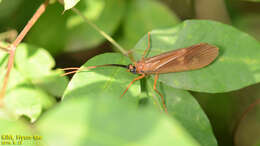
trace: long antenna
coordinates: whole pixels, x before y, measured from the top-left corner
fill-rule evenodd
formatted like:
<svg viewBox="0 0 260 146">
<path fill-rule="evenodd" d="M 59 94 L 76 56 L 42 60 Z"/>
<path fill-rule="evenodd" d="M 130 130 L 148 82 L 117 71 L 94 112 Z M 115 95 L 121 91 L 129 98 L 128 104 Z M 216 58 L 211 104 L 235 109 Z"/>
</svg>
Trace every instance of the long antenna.
<svg viewBox="0 0 260 146">
<path fill-rule="evenodd" d="M 66 73 L 62 74 L 62 76 L 66 76 L 67 75 L 76 73 L 82 71 L 89 71 L 87 70 L 99 67 L 104 67 L 109 66 L 120 67 L 128 69 L 128 66 L 127 65 L 117 64 L 106 64 L 102 65 L 92 66 L 82 68 L 78 67 L 70 67 L 61 69 L 59 69 L 64 71 L 68 70 L 72 70 Z"/>
</svg>

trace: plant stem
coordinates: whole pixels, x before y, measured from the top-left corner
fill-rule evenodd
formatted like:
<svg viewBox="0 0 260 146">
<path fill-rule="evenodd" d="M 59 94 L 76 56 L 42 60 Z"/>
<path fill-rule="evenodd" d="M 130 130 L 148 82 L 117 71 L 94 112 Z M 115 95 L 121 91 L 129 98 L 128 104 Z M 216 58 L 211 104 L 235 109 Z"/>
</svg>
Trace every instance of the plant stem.
<svg viewBox="0 0 260 146">
<path fill-rule="evenodd" d="M 16 49 L 17 46 L 22 40 L 31 28 L 43 13 L 45 10 L 48 4 L 49 0 L 46 0 L 45 3 L 41 4 L 40 6 L 32 17 L 28 22 L 22 31 L 18 36 L 14 42 L 13 41 L 13 45 L 15 46 Z"/>
<path fill-rule="evenodd" d="M 82 14 L 78 9 L 74 8 L 72 8 L 72 12 L 73 11 L 77 14 L 82 17 L 84 21 L 90 25 L 103 36 L 112 44 L 122 53 L 126 56 L 128 56 L 129 53 L 122 47 L 111 37 L 105 32 L 103 31 L 96 25 L 87 19 L 87 17 Z"/>
<path fill-rule="evenodd" d="M 12 70 L 14 64 L 14 60 L 15 52 L 17 47 L 20 43 L 31 28 L 43 13 L 43 11 L 44 13 L 49 2 L 49 0 L 47 0 L 42 4 L 40 6 L 26 25 L 20 33 L 14 42 L 9 46 L 7 50 L 8 50 L 10 55 L 8 61 L 7 70 L 5 75 L 3 84 L 2 88 L 0 92 L 0 106 L 4 105 L 3 104 L 2 102 L 5 94 L 8 83 L 9 78 L 11 70 Z"/>
<path fill-rule="evenodd" d="M 237 139 L 238 141 L 237 135 L 239 127 L 242 122 L 250 111 L 252 111 L 253 107 L 254 109 L 256 105 L 260 104 L 260 99 L 258 99 L 255 101 L 246 108 L 246 109 L 242 114 L 242 115 L 235 125 L 233 132 L 233 144 L 236 145 L 237 145 Z"/>
</svg>

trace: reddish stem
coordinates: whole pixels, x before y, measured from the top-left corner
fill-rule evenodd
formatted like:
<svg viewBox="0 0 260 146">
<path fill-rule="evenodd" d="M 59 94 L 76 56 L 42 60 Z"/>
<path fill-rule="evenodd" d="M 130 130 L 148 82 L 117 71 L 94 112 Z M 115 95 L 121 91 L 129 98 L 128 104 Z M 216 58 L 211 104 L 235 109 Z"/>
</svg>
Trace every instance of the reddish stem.
<svg viewBox="0 0 260 146">
<path fill-rule="evenodd" d="M 256 105 L 260 104 L 260 99 L 258 99 L 255 101 L 246 108 L 246 109 L 242 114 L 242 115 L 236 124 L 233 131 L 233 142 L 235 146 L 237 145 L 237 134 L 239 127 L 242 122 L 246 117 L 249 112 L 254 108 L 255 108 Z"/>
<path fill-rule="evenodd" d="M 14 42 L 12 43 L 15 47 L 15 50 L 17 46 L 23 39 L 28 32 L 35 23 L 43 13 L 45 11 L 48 4 L 48 1 L 50 0 L 46 0 L 45 3 L 41 4 L 40 6 L 32 17 L 28 22 L 22 31 L 21 33 L 20 31 L 20 33 Z"/>
<path fill-rule="evenodd" d="M 3 99 L 5 94 L 9 78 L 11 70 L 12 70 L 14 63 L 14 59 L 16 48 L 20 43 L 26 35 L 31 28 L 43 13 L 43 11 L 44 13 L 49 2 L 49 0 L 46 0 L 45 3 L 41 4 L 40 6 L 29 21 L 28 22 L 24 28 L 20 33 L 16 39 L 8 48 L 10 56 L 9 57 L 8 61 L 7 70 L 5 75 L 3 84 L 2 88 L 0 92 L 0 106 L 3 105 L 2 102 Z"/>
</svg>

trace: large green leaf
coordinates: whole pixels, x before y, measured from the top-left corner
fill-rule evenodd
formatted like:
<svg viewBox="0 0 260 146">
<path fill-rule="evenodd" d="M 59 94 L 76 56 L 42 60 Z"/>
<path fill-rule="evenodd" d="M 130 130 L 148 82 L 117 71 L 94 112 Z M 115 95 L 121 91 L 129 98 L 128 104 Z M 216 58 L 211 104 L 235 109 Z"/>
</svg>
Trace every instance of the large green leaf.
<svg viewBox="0 0 260 146">
<path fill-rule="evenodd" d="M 89 72 L 80 72 L 75 75 L 68 85 L 68 86 L 63 97 L 64 98 L 76 97 L 81 98 L 82 96 L 86 97 L 87 95 L 90 97 L 97 97 L 102 94 L 106 93 L 111 96 L 119 98 L 120 96 L 126 88 L 128 83 L 130 83 L 136 76 L 126 71 L 127 70 L 122 68 L 108 67 L 104 67 L 102 68 L 98 68 Z M 87 62 L 84 66 L 91 66 L 105 64 L 129 64 L 130 60 L 123 56 L 118 54 L 111 53 L 107 53 L 96 57 Z M 136 82 L 128 91 L 132 94 L 128 94 L 129 98 L 123 98 L 126 99 L 131 99 L 131 100 L 135 99 L 134 102 L 136 102 L 138 95 L 139 97 L 140 88 Z"/>
<path fill-rule="evenodd" d="M 120 146 L 124 145 L 135 146 L 156 146 L 160 145 L 169 146 L 173 145 L 190 146 L 195 146 L 199 145 L 175 119 L 171 119 L 164 115 L 149 108 L 147 109 L 138 110 L 127 102 L 120 101 L 107 94 L 104 94 L 99 97 L 88 98 L 88 95 L 77 98 L 67 100 L 47 114 L 38 123 L 38 130 L 44 138 L 44 143 L 51 145 L 62 145 L 67 146 L 75 145 L 79 146 L 83 145 L 100 146 Z"/>
<path fill-rule="evenodd" d="M 233 137 L 232 133 L 240 115 L 234 114 L 237 110 L 236 106 L 237 104 L 236 100 L 240 100 L 243 99 L 238 97 L 240 96 L 231 96 L 230 92 L 228 93 L 220 93 L 216 94 L 206 93 L 193 93 L 193 95 L 198 101 L 205 111 L 210 119 L 215 134 L 219 145 L 232 145 L 233 141 Z M 247 105 L 249 104 L 244 104 Z"/>
<path fill-rule="evenodd" d="M 176 15 L 173 12 L 160 2 L 155 0 L 132 0 L 134 1 L 129 1 L 127 14 L 126 14 L 123 27 L 123 35 L 124 35 L 122 39 L 120 38 L 122 44 L 125 48 L 130 49 L 138 42 L 139 38 L 146 34 L 147 32 L 153 30 L 151 29 L 165 28 L 170 27 L 180 22 Z"/>
<path fill-rule="evenodd" d="M 65 92 L 64 96 L 65 102 L 67 98 L 96 98 L 105 97 L 111 99 L 115 98 L 119 99 L 123 92 L 127 87 L 128 84 L 137 76 L 125 71 L 127 70 L 122 68 L 108 67 L 104 67 L 102 68 L 97 68 L 90 71 L 84 72 L 80 72 L 75 75 L 70 82 Z M 188 131 L 191 136 L 201 145 L 207 146 L 208 145 L 217 145 L 216 141 L 212 132 L 210 124 L 207 118 L 197 102 L 193 98 L 190 94 L 186 91 L 175 89 L 171 87 L 164 84 L 159 84 L 158 88 L 163 94 L 166 97 L 169 114 Z M 141 92 L 139 82 L 135 82 L 129 89 L 129 90 L 123 97 L 124 100 L 127 100 L 135 106 L 145 106 L 149 105 L 149 107 L 158 110 L 158 106 L 161 110 L 158 100 L 158 95 L 153 91 L 152 86 L 153 82 L 152 84 L 149 77 L 146 87 L 148 87 Z M 106 53 L 93 58 L 88 61 L 84 66 L 89 66 L 114 63 L 119 64 L 126 64 L 126 65 L 130 62 L 129 59 L 121 55 L 113 53 Z M 153 100 L 145 102 L 147 99 L 146 97 L 154 97 L 149 99 L 153 99 Z M 142 104 L 138 104 L 138 99 L 142 99 Z"/>
<path fill-rule="evenodd" d="M 83 18 L 71 11 L 67 11 L 62 16 L 63 9 L 61 4 L 57 3 L 47 7 L 46 12 L 42 15 L 34 26 L 30 31 L 26 37 L 26 41 L 32 44 L 35 44 L 43 47 L 53 54 L 56 54 L 60 52 L 64 49 L 72 51 L 76 51 L 76 50 L 94 47 L 98 45 L 103 41 L 105 41 L 105 38 L 91 26 L 84 22 Z M 94 0 L 82 0 L 77 4 L 76 8 L 83 14 L 92 22 L 96 24 L 101 30 L 109 34 L 109 35 L 113 34 L 119 25 L 125 9 L 125 0 Z M 49 30 L 44 33 L 41 32 L 44 30 Z"/>
<path fill-rule="evenodd" d="M 166 99 L 167 107 L 169 115 L 173 117 L 182 124 L 182 126 L 186 128 L 186 129 L 201 145 L 206 146 L 210 145 L 211 146 L 217 145 L 217 142 L 212 131 L 212 129 L 208 119 L 204 112 L 202 110 L 200 106 L 194 98 L 190 93 L 184 90 L 176 89 L 172 87 L 162 83 L 160 83 L 157 87 L 158 89 L 163 95 Z M 149 81 L 151 82 L 148 82 L 150 97 L 155 95 L 156 99 L 160 97 L 153 91 L 153 81 Z"/>
<path fill-rule="evenodd" d="M 159 80 L 166 84 L 176 88 L 184 89 L 203 92 L 226 92 L 239 89 L 256 83 L 260 81 L 260 76 L 259 72 L 260 66 L 260 43 L 247 34 L 227 25 L 212 21 L 200 20 L 192 20 L 190 21 L 186 21 L 176 27 L 168 29 L 152 31 L 151 36 L 152 40 L 150 53 L 147 56 L 151 56 L 175 49 L 186 47 L 203 42 L 205 42 L 219 47 L 220 51 L 219 55 L 213 63 L 208 66 L 198 70 L 184 72 L 164 74 L 160 75 Z M 147 36 L 142 38 L 136 46 L 134 52 L 139 59 L 147 45 Z"/>
</svg>

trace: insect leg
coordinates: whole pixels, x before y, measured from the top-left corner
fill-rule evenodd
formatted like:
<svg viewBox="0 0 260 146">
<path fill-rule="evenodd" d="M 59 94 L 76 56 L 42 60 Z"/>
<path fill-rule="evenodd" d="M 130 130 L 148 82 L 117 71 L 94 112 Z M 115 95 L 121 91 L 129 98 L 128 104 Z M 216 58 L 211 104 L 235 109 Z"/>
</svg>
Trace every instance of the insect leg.
<svg viewBox="0 0 260 146">
<path fill-rule="evenodd" d="M 127 91 L 132 84 L 136 81 L 141 79 L 145 77 L 145 74 L 142 74 L 142 75 L 136 78 L 131 82 L 130 83 L 124 92 L 121 96 L 121 99 L 122 97 Z"/>
<path fill-rule="evenodd" d="M 132 50 L 129 50 L 128 53 L 128 55 L 131 61 L 134 63 L 137 61 L 134 59 Z"/>
<path fill-rule="evenodd" d="M 144 55 L 143 53 L 142 59 L 144 59 L 146 54 L 150 48 L 150 37 L 151 35 L 149 31 L 148 33 L 148 45 L 144 52 Z"/>
<path fill-rule="evenodd" d="M 156 74 L 155 76 L 153 89 L 161 96 L 162 104 L 163 102 L 163 107 L 166 113 L 168 113 L 165 100 L 163 96 L 156 88 L 157 81 L 159 77 L 159 74 Z"/>
</svg>

